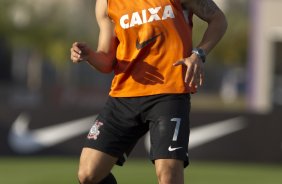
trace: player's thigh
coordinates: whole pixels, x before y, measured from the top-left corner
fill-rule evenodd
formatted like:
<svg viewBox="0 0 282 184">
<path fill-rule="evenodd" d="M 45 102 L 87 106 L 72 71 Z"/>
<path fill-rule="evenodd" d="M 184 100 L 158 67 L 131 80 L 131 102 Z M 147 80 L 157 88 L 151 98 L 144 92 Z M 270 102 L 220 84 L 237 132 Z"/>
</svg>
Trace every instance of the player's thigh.
<svg viewBox="0 0 282 184">
<path fill-rule="evenodd" d="M 153 107 L 155 108 L 151 110 L 149 118 L 150 118 L 150 142 L 151 140 L 150 158 L 151 160 L 166 159 L 176 159 L 184 161 L 184 167 L 188 165 L 189 161 L 188 154 L 188 147 L 190 127 L 189 124 L 189 112 L 190 108 L 189 97 L 188 95 L 170 95 L 160 102 Z"/>
<path fill-rule="evenodd" d="M 109 174 L 109 173 L 113 167 L 117 160 L 117 158 L 97 150 L 90 148 L 86 147 L 82 149 L 82 152 L 80 157 L 79 170 L 79 176 L 96 178 L 96 180 L 98 180 L 102 179 Z"/>
<path fill-rule="evenodd" d="M 180 184 L 184 183 L 184 171 L 183 162 L 182 160 L 172 159 L 159 159 L 155 160 L 155 168 L 158 179 L 160 183 L 167 183 Z M 163 182 L 160 182 L 161 181 Z"/>
</svg>

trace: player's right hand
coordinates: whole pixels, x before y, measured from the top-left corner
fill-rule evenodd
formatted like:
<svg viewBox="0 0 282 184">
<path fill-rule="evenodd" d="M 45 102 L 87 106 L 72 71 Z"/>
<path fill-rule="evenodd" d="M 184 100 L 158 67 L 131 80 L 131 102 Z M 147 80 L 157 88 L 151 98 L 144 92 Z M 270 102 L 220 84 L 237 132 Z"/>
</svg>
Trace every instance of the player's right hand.
<svg viewBox="0 0 282 184">
<path fill-rule="evenodd" d="M 71 59 L 73 63 L 78 63 L 82 61 L 86 61 L 90 58 L 89 57 L 91 50 L 91 49 L 86 43 L 78 42 L 74 42 L 70 50 L 71 53 L 70 58 Z"/>
</svg>

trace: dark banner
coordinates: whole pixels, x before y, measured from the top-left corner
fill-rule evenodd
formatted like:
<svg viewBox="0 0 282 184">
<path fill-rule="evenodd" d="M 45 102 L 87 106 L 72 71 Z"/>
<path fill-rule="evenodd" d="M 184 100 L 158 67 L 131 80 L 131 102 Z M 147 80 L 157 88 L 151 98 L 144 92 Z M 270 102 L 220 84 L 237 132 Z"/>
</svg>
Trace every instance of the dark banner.
<svg viewBox="0 0 282 184">
<path fill-rule="evenodd" d="M 219 160 L 242 161 L 269 162 L 282 163 L 282 109 L 276 109 L 271 113 L 262 115 L 258 114 L 243 113 L 203 112 L 191 112 L 191 131 L 189 149 L 189 154 L 192 159 Z M 0 114 L 0 155 L 4 156 L 33 155 L 79 155 L 84 142 L 84 139 L 94 121 L 99 109 L 91 109 L 61 108 L 51 108 L 43 107 L 32 110 L 23 110 L 1 109 Z M 138 143 L 131 155 L 133 157 L 148 157 L 149 143 L 149 138 L 147 134 Z"/>
</svg>

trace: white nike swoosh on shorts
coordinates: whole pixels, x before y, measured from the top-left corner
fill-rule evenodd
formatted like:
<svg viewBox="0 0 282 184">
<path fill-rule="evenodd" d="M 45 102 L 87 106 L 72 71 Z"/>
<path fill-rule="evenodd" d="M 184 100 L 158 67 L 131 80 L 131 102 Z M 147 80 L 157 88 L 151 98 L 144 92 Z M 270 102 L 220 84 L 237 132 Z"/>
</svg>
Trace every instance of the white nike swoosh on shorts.
<svg viewBox="0 0 282 184">
<path fill-rule="evenodd" d="M 171 151 L 169 152 L 174 151 L 182 148 L 184 147 L 177 147 L 173 148 L 170 146 L 169 145 L 168 151 Z"/>
</svg>

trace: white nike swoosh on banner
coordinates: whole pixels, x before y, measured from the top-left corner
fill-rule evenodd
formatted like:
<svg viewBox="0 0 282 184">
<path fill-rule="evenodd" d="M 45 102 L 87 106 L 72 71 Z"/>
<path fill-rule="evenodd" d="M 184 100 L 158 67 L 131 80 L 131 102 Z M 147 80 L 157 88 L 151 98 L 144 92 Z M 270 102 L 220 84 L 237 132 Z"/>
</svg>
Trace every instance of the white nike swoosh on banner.
<svg viewBox="0 0 282 184">
<path fill-rule="evenodd" d="M 216 122 L 205 125 L 199 127 L 191 128 L 190 135 L 189 148 L 190 150 L 197 147 L 201 146 L 205 144 L 213 141 L 240 130 L 245 128 L 247 125 L 245 118 L 241 117 L 237 117 L 230 119 Z M 146 150 L 149 152 L 150 148 L 150 137 L 148 132 L 145 136 L 145 142 L 144 142 Z"/>
<path fill-rule="evenodd" d="M 34 130 L 29 130 L 28 126 L 30 121 L 28 115 L 22 112 L 14 122 L 11 129 L 9 133 L 8 139 L 10 147 L 15 151 L 19 153 L 24 153 L 26 154 L 35 152 L 40 150 L 46 147 L 50 147 L 58 144 L 77 136 L 87 132 L 90 128 L 97 116 L 97 115 L 87 117 L 75 120 L 69 121 L 55 125 Z"/>
<path fill-rule="evenodd" d="M 240 130 L 246 127 L 247 125 L 243 117 L 238 117 L 234 118 L 217 122 L 199 127 L 196 127 L 192 129 L 190 134 L 189 149 L 193 149 L 194 148 L 215 140 L 219 138 L 223 137 L 232 133 Z"/>
</svg>

